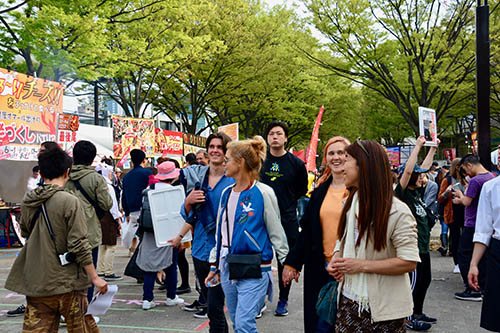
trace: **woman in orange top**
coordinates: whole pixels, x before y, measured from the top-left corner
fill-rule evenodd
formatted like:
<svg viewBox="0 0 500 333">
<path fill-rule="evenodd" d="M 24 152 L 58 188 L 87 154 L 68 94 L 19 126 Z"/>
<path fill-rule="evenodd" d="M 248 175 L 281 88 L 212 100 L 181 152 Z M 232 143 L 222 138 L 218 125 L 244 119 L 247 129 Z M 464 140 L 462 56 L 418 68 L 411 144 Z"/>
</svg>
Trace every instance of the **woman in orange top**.
<svg viewBox="0 0 500 333">
<path fill-rule="evenodd" d="M 289 253 L 285 262 L 285 268 L 283 272 L 283 280 L 286 285 L 294 279 L 298 282 L 299 273 L 304 265 L 304 322 L 305 332 L 331 332 L 332 328 L 328 323 L 318 318 L 315 307 L 319 293 L 322 287 L 331 280 L 325 268 L 332 256 L 335 245 L 338 238 L 337 231 L 342 210 L 342 201 L 348 194 L 344 182 L 343 170 L 345 158 L 345 147 L 351 143 L 344 137 L 337 136 L 330 139 L 324 149 L 323 165 L 325 165 L 325 172 L 319 181 L 319 185 L 314 191 L 300 223 L 302 229 L 296 244 Z"/>
</svg>

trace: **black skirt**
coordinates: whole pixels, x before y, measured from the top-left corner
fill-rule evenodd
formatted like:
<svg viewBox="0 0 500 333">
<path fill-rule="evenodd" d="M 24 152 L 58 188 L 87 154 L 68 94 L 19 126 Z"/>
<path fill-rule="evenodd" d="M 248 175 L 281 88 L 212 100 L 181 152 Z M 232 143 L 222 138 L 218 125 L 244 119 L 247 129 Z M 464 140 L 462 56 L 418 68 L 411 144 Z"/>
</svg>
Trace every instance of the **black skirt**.
<svg viewBox="0 0 500 333">
<path fill-rule="evenodd" d="M 500 256 L 500 241 L 492 237 L 487 254 L 487 261 L 486 265 L 487 269 L 486 284 L 484 292 L 482 307 L 480 327 L 495 332 L 500 332 Z"/>
</svg>

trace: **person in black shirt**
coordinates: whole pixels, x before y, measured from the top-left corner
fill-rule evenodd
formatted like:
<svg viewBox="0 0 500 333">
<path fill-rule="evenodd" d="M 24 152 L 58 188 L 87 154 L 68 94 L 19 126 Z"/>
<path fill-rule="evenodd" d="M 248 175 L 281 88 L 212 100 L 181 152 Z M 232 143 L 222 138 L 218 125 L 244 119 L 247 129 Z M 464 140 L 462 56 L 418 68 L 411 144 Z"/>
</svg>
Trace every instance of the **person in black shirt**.
<svg viewBox="0 0 500 333">
<path fill-rule="evenodd" d="M 299 159 L 284 149 L 288 136 L 288 126 L 282 122 L 274 121 L 268 125 L 265 133 L 269 147 L 265 161 L 260 173 L 260 180 L 264 183 L 272 187 L 277 197 L 280 211 L 281 222 L 286 234 L 289 248 L 293 247 L 299 235 L 297 213 L 297 200 L 307 193 L 308 178 L 305 164 Z M 284 316 L 288 315 L 287 304 L 290 286 L 285 287 L 282 278 L 282 274 L 284 266 L 278 262 L 279 290 L 279 301 L 275 313 L 276 316 Z"/>
</svg>

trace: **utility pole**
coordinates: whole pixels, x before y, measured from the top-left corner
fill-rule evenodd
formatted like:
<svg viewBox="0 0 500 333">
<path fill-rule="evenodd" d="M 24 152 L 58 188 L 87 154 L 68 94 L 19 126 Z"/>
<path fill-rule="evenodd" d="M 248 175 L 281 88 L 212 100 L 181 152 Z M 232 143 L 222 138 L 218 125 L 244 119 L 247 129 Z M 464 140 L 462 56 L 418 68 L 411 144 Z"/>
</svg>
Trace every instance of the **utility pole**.
<svg viewBox="0 0 500 333">
<path fill-rule="evenodd" d="M 477 123 L 478 151 L 479 157 L 483 166 L 491 171 L 490 144 L 490 55 L 489 28 L 489 9 L 487 0 L 477 0 L 476 17 L 476 79 L 477 101 Z"/>
<path fill-rule="evenodd" d="M 94 123 L 95 125 L 99 125 L 99 105 L 98 86 L 98 81 L 94 81 Z"/>
</svg>

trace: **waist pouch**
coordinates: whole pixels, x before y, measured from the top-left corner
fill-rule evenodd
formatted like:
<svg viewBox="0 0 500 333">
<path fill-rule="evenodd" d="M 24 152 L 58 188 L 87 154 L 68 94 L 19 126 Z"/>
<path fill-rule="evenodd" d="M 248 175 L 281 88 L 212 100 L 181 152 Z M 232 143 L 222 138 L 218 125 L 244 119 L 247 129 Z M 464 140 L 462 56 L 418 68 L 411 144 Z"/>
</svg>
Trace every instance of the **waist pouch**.
<svg viewBox="0 0 500 333">
<path fill-rule="evenodd" d="M 228 254 L 226 258 L 229 268 L 229 279 L 232 280 L 243 279 L 258 278 L 262 278 L 261 267 L 261 253 L 255 254 Z"/>
</svg>

